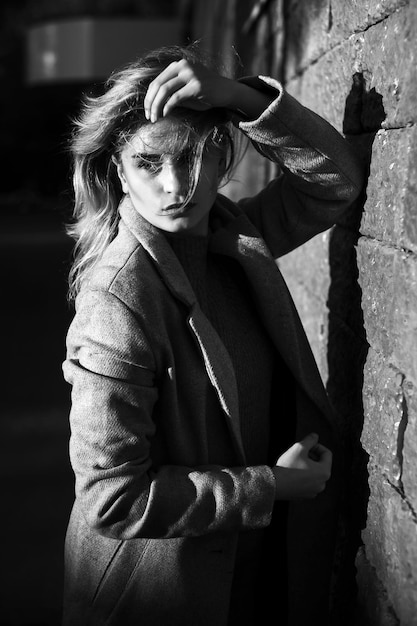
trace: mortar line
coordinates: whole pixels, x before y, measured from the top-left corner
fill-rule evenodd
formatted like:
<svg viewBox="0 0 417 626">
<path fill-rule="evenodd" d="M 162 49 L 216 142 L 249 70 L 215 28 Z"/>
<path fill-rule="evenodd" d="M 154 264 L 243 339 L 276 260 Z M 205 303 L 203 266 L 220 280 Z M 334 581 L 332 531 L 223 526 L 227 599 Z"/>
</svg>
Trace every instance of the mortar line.
<svg viewBox="0 0 417 626">
<path fill-rule="evenodd" d="M 390 242 L 387 242 L 376 237 L 363 234 L 359 231 L 359 236 L 358 243 L 355 245 L 357 246 L 361 238 L 365 239 L 370 242 L 374 242 L 379 244 L 387 248 L 390 248 L 397 251 L 407 255 L 407 257 L 417 257 L 417 252 L 409 249 L 405 247 L 396 245 Z"/>
<path fill-rule="evenodd" d="M 416 122 L 410 121 L 411 122 L 407 122 L 405 125 L 399 126 L 385 126 L 381 125 L 381 127 L 375 132 L 379 132 L 380 130 L 384 131 L 395 130 L 401 130 L 405 129 L 412 128 L 416 125 Z M 356 135 L 350 135 L 353 136 L 358 136 Z"/>
</svg>

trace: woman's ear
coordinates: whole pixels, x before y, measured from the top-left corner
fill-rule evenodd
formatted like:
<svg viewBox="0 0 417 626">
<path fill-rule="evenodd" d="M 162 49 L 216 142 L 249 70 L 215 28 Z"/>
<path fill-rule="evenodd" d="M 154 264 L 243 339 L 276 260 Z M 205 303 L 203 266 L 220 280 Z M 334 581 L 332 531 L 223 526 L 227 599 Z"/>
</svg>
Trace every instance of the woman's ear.
<svg viewBox="0 0 417 626">
<path fill-rule="evenodd" d="M 125 176 L 123 172 L 123 166 L 121 160 L 117 160 L 115 156 L 112 156 L 112 161 L 115 165 L 117 170 L 117 172 L 121 185 L 123 193 L 127 194 L 129 191 L 127 183 Z"/>
</svg>

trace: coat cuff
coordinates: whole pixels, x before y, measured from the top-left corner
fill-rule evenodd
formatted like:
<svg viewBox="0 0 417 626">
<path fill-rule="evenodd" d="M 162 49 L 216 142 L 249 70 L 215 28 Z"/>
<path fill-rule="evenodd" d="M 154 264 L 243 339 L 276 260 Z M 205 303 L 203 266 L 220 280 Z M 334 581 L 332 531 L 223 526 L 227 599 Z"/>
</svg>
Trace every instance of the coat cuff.
<svg viewBox="0 0 417 626">
<path fill-rule="evenodd" d="M 258 118 L 249 121 L 247 117 L 243 112 L 238 109 L 238 119 L 235 121 L 241 130 L 245 131 L 248 124 L 248 129 L 253 125 L 258 126 L 261 120 L 266 116 L 276 111 L 280 103 L 285 92 L 283 87 L 280 82 L 270 77 L 260 76 L 249 76 L 238 79 L 239 82 L 248 86 L 269 96 L 271 100 L 270 104 Z"/>
<path fill-rule="evenodd" d="M 249 496 L 247 506 L 243 505 L 242 529 L 253 529 L 266 527 L 270 524 L 275 500 L 276 486 L 275 477 L 271 468 L 266 465 L 259 465 L 246 468 L 245 481 Z"/>
</svg>

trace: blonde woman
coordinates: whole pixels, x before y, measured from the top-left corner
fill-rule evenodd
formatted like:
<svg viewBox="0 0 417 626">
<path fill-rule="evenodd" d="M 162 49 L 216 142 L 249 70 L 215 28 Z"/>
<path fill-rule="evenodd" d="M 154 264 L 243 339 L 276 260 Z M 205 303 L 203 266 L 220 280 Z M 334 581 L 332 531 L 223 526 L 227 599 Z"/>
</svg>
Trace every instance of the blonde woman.
<svg viewBox="0 0 417 626">
<path fill-rule="evenodd" d="M 272 623 L 279 624 L 326 624 L 337 501 L 340 458 L 334 434 L 334 418 L 301 323 L 275 260 L 335 223 L 355 199 L 361 187 L 361 173 L 347 143 L 329 124 L 294 100 L 275 79 L 261 76 L 234 81 L 211 68 L 194 47 L 155 50 L 112 76 L 103 95 L 86 100 L 73 137 L 75 208 L 71 232 L 76 240 L 74 264 L 70 276 L 70 293 L 76 300 L 76 313 L 70 328 L 64 374 L 72 389 L 70 456 L 76 478 L 76 498 L 67 534 L 64 624 L 110 626 L 222 626 Z M 233 169 L 236 133 L 246 135 L 260 153 L 280 166 L 280 175 L 255 197 L 235 203 L 218 193 L 219 185 Z"/>
</svg>

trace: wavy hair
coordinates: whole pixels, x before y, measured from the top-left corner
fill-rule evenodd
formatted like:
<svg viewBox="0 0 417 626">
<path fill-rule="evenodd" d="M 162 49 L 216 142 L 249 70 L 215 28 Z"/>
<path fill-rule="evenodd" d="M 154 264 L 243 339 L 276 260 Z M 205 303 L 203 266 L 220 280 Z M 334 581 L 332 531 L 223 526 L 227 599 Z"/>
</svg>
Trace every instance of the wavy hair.
<svg viewBox="0 0 417 626">
<path fill-rule="evenodd" d="M 104 94 L 97 96 L 85 96 L 79 117 L 74 122 L 71 146 L 73 165 L 74 210 L 72 222 L 67 227 L 67 232 L 75 241 L 73 262 L 69 275 L 69 300 L 75 299 L 83 283 L 88 277 L 116 234 L 119 220 L 118 206 L 123 195 L 117 173 L 117 163 L 123 148 L 141 126 L 148 123 L 144 113 L 144 99 L 149 84 L 168 65 L 183 58 L 191 62 L 198 62 L 210 67 L 214 64 L 194 44 L 186 47 L 174 46 L 161 48 L 147 54 L 111 75 L 105 85 Z M 211 109 L 201 112 L 179 107 L 171 112 L 180 122 L 181 131 L 172 140 L 171 153 L 178 154 L 186 148 L 189 154 L 189 172 L 190 184 L 187 199 L 191 196 L 196 185 L 205 148 L 213 146 L 221 150 L 223 166 L 221 174 L 225 179 L 233 168 L 235 156 L 234 144 L 235 138 L 230 113 L 223 109 Z"/>
</svg>

